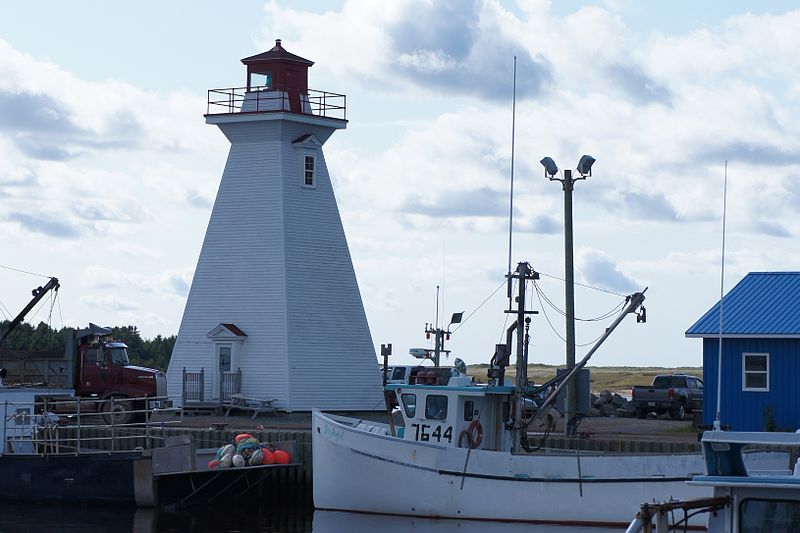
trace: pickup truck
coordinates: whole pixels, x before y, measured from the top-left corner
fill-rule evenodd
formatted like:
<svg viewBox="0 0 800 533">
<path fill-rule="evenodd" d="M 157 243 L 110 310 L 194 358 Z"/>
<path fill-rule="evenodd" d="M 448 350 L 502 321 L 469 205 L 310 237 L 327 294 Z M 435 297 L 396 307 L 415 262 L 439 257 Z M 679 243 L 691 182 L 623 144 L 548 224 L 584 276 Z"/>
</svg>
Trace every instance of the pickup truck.
<svg viewBox="0 0 800 533">
<path fill-rule="evenodd" d="M 632 388 L 632 404 L 638 418 L 646 418 L 649 413 L 654 412 L 658 414 L 667 413 L 675 420 L 683 420 L 687 412 L 703 409 L 703 381 L 697 377 L 681 374 L 655 376 L 651 386 L 636 386 Z"/>
</svg>

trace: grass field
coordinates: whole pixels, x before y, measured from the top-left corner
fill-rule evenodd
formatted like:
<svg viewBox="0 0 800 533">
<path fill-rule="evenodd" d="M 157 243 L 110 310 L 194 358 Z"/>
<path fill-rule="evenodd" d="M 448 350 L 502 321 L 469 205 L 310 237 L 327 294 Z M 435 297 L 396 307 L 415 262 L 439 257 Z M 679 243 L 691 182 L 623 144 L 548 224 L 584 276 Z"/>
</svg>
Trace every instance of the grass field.
<svg viewBox="0 0 800 533">
<path fill-rule="evenodd" d="M 653 377 L 660 374 L 667 374 L 678 372 L 696 376 L 702 378 L 702 367 L 680 367 L 674 368 L 652 367 L 588 367 L 590 372 L 591 391 L 596 394 L 602 390 L 619 391 L 625 391 L 636 385 L 649 385 L 652 381 Z M 542 383 L 554 377 L 558 367 L 554 365 L 530 364 L 528 368 L 528 377 L 536 383 Z M 475 377 L 476 381 L 486 383 L 488 364 L 479 364 L 468 366 L 468 374 Z M 506 383 L 513 383 L 514 367 L 509 367 L 506 371 Z"/>
</svg>

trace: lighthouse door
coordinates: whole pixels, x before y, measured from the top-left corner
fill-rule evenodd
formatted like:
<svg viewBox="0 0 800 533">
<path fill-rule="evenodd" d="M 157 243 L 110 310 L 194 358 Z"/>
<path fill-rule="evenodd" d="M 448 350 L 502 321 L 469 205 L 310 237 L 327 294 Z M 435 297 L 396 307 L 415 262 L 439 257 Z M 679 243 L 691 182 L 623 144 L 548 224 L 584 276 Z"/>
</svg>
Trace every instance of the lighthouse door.
<svg viewBox="0 0 800 533">
<path fill-rule="evenodd" d="M 213 375 L 212 380 L 214 397 L 223 400 L 228 399 L 231 393 L 230 386 L 232 374 L 233 362 L 233 347 L 232 343 L 215 343 L 213 371 Z"/>
</svg>

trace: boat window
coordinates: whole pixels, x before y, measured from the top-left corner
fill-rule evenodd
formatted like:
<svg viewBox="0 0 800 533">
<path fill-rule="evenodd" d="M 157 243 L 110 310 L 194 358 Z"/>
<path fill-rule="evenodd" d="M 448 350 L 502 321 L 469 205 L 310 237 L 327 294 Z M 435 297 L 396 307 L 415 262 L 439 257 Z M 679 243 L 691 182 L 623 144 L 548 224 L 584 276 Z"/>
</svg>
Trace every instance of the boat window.
<svg viewBox="0 0 800 533">
<path fill-rule="evenodd" d="M 465 401 L 464 406 L 464 410 L 463 421 L 472 421 L 473 417 L 474 407 L 474 401 Z"/>
<path fill-rule="evenodd" d="M 401 395 L 406 417 L 411 418 L 415 418 L 416 404 L 416 397 L 414 394 L 410 394 L 406 393 Z"/>
<path fill-rule="evenodd" d="M 426 403 L 425 418 L 437 420 L 442 420 L 447 418 L 447 396 L 441 395 L 429 395 L 426 399 Z"/>
<path fill-rule="evenodd" d="M 766 531 L 795 532 L 800 531 L 800 501 L 775 500 L 746 498 L 740 504 L 739 515 L 740 519 L 739 530 L 743 533 L 753 533 Z"/>
<path fill-rule="evenodd" d="M 406 369 L 403 367 L 397 367 L 393 369 L 391 376 L 389 379 L 396 380 L 403 380 Z"/>
<path fill-rule="evenodd" d="M 743 374 L 742 389 L 746 391 L 769 391 L 769 377 L 768 373 L 769 363 L 769 354 L 765 353 L 743 353 Z"/>
</svg>

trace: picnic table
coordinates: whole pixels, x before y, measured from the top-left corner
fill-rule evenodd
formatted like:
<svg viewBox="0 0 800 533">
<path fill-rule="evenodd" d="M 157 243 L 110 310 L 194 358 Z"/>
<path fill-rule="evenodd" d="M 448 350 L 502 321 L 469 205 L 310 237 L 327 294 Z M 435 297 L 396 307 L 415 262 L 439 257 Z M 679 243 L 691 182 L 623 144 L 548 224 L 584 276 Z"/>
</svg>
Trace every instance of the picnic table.
<svg viewBox="0 0 800 533">
<path fill-rule="evenodd" d="M 255 419 L 258 414 L 265 413 L 269 413 L 276 414 L 276 407 L 272 404 L 278 399 L 265 399 L 250 397 L 240 394 L 231 394 L 228 402 L 222 404 L 226 409 L 225 416 L 227 417 L 233 409 L 248 411 L 252 411 L 252 419 Z"/>
</svg>

